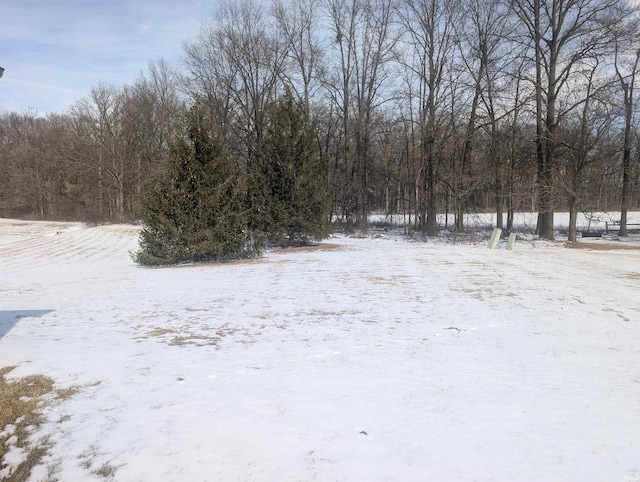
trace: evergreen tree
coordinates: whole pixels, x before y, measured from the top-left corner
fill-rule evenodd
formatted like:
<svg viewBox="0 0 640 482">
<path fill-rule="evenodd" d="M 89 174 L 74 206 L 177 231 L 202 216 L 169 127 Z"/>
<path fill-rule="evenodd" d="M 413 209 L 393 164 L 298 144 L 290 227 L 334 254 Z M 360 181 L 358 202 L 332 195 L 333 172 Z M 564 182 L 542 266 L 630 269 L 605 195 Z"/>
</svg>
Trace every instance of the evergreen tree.
<svg viewBox="0 0 640 482">
<path fill-rule="evenodd" d="M 263 217 L 267 238 L 272 242 L 282 244 L 298 244 L 307 242 L 309 238 L 318 239 L 326 238 L 330 232 L 329 219 L 331 198 L 328 185 L 326 160 L 318 155 L 314 125 L 310 124 L 305 107 L 295 101 L 289 90 L 284 97 L 272 105 L 268 112 L 268 127 L 259 165 L 266 194 L 267 205 Z"/>
<path fill-rule="evenodd" d="M 134 261 L 146 265 L 173 264 L 186 261 L 217 261 L 254 256 L 260 252 L 260 243 L 256 242 L 248 228 L 249 215 L 246 206 L 246 182 L 225 151 L 223 143 L 211 130 L 201 108 L 196 104 L 188 114 L 188 139 L 182 139 L 171 147 L 170 176 L 149 192 L 143 199 L 143 228 L 140 239 L 140 251 L 134 254 Z"/>
</svg>

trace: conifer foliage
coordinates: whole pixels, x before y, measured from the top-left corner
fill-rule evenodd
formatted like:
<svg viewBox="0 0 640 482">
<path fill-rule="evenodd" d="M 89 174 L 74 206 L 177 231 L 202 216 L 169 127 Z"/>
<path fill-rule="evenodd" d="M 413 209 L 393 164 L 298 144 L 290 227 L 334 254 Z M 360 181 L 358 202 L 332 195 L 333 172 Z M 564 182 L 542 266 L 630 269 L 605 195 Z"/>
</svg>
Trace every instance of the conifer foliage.
<svg viewBox="0 0 640 482">
<path fill-rule="evenodd" d="M 143 228 L 140 239 L 140 250 L 134 254 L 134 261 L 144 265 L 174 264 L 187 261 L 218 261 L 250 257 L 259 253 L 261 247 L 248 228 L 249 212 L 246 203 L 246 184 L 245 180 L 226 152 L 222 140 L 211 131 L 203 110 L 197 103 L 188 114 L 188 138 L 180 140 L 171 148 L 171 163 L 169 176 L 143 198 Z"/>
<path fill-rule="evenodd" d="M 221 261 L 256 256 L 263 249 L 265 240 L 282 245 L 302 244 L 311 240 L 328 237 L 331 196 L 328 187 L 326 161 L 318 153 L 315 130 L 303 106 L 296 102 L 289 91 L 284 97 L 271 105 L 267 112 L 267 129 L 259 149 L 245 165 L 240 165 L 231 158 L 223 140 L 214 133 L 202 107 L 197 102 L 188 115 L 188 136 L 174 144 L 171 150 L 169 176 L 143 198 L 143 227 L 140 239 L 140 250 L 133 255 L 135 261 L 144 265 L 159 265 L 189 262 Z"/>
<path fill-rule="evenodd" d="M 315 131 L 302 104 L 296 102 L 291 92 L 287 91 L 286 95 L 272 105 L 268 112 L 269 121 L 264 145 L 259 162 L 260 176 L 264 183 L 268 204 L 265 214 L 266 237 L 273 243 L 290 245 L 306 243 L 310 239 L 325 239 L 329 233 L 329 217 L 331 198 L 328 186 L 326 160 L 318 155 Z"/>
</svg>

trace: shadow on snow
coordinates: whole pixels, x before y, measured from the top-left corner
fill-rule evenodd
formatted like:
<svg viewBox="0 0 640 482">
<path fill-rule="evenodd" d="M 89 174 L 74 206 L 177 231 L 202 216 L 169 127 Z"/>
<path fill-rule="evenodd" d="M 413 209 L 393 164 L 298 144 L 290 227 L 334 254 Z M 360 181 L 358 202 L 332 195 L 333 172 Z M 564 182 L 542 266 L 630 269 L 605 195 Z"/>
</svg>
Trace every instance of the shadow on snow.
<svg viewBox="0 0 640 482">
<path fill-rule="evenodd" d="M 45 309 L 43 310 L 0 310 L 0 339 L 4 337 L 15 325 L 21 318 L 39 317 L 50 313 L 55 310 Z"/>
</svg>

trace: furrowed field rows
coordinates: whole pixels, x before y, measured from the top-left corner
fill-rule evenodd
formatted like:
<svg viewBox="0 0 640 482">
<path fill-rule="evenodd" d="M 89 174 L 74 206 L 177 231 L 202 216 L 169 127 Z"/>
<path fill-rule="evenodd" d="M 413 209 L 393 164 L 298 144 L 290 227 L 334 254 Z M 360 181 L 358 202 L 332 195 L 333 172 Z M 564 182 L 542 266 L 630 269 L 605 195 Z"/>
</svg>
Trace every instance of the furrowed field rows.
<svg viewBox="0 0 640 482">
<path fill-rule="evenodd" d="M 46 261 L 56 263 L 63 263 L 71 259 L 84 259 L 107 260 L 136 249 L 137 236 L 139 228 L 125 225 L 114 225 L 89 228 L 81 227 L 52 231 L 36 236 L 27 233 L 18 235 L 12 238 L 11 242 L 0 246 L 0 262 L 9 265 L 19 264 L 26 267 L 31 261 Z M 109 243 L 104 243 L 105 236 L 109 236 Z"/>
</svg>

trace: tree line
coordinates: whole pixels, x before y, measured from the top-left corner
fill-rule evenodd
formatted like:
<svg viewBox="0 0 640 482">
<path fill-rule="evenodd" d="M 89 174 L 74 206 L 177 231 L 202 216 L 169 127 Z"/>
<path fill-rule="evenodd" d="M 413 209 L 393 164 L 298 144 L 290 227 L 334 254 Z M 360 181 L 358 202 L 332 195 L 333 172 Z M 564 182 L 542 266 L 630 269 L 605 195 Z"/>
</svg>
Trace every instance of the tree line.
<svg viewBox="0 0 640 482">
<path fill-rule="evenodd" d="M 370 212 L 408 214 L 415 231 L 431 237 L 441 229 L 436 217 L 446 212 L 449 227 L 462 232 L 465 212 L 496 211 L 498 227 L 512 229 L 515 211 L 539 211 L 538 230 L 543 238 L 553 239 L 553 212 L 563 209 L 571 213 L 569 237 L 575 239 L 576 215 L 582 210 L 621 210 L 621 234 L 626 234 L 626 211 L 640 206 L 640 135 L 634 91 L 640 56 L 639 11 L 625 0 L 391 0 L 274 0 L 268 6 L 254 0 L 224 1 L 194 39 L 183 43 L 183 58 L 177 66 L 156 60 L 129 85 L 121 87 L 99 84 L 65 112 L 41 117 L 34 112 L 0 112 L 0 180 L 0 216 L 115 221 L 140 219 L 143 213 L 142 198 L 171 173 L 171 152 L 176 143 L 189 137 L 189 112 L 196 102 L 206 113 L 207 129 L 223 140 L 229 163 L 254 175 L 264 168 L 265 146 L 274 140 L 272 108 L 290 93 L 308 125 L 313 125 L 314 159 L 331 194 L 329 215 L 349 227 L 364 229 Z"/>
</svg>

